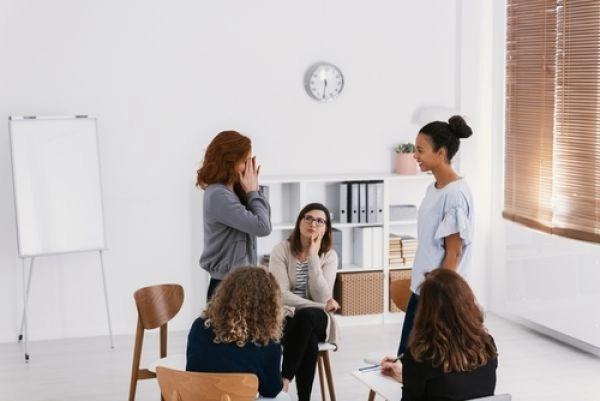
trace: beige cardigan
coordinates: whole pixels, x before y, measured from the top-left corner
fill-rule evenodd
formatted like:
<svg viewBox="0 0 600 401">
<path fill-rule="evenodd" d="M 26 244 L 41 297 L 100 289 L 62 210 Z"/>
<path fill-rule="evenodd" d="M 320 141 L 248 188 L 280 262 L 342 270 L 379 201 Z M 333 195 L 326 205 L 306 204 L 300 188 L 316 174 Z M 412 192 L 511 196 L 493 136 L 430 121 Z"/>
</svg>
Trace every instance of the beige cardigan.
<svg viewBox="0 0 600 401">
<path fill-rule="evenodd" d="M 281 289 L 283 303 L 286 309 L 287 316 L 293 316 L 295 309 L 312 307 L 324 309 L 327 301 L 333 297 L 333 290 L 337 273 L 338 256 L 333 249 L 320 256 L 313 255 L 308 258 L 308 278 L 306 299 L 291 292 L 296 284 L 296 266 L 298 261 L 291 251 L 289 242 L 284 240 L 273 248 L 269 261 L 269 269 L 276 279 Z M 338 329 L 333 314 L 328 312 L 327 342 L 336 343 Z"/>
</svg>

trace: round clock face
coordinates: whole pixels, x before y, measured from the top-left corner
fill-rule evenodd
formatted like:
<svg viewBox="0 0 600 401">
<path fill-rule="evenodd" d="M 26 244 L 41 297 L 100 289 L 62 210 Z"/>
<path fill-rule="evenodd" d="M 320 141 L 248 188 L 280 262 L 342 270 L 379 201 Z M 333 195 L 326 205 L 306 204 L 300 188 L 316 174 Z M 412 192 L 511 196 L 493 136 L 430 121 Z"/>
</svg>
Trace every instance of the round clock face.
<svg viewBox="0 0 600 401">
<path fill-rule="evenodd" d="M 319 101 L 325 102 L 332 101 L 338 97 L 343 89 L 344 83 L 343 75 L 338 67 L 329 63 L 317 63 L 310 67 L 307 72 L 305 79 L 305 89 L 310 96 Z"/>
</svg>

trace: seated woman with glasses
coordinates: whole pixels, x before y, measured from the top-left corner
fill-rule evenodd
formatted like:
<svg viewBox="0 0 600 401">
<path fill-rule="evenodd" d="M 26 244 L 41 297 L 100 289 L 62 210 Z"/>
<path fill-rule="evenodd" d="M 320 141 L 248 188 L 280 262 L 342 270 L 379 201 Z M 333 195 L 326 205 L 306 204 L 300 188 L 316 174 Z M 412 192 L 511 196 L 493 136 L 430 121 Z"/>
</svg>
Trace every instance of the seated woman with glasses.
<svg viewBox="0 0 600 401">
<path fill-rule="evenodd" d="M 281 289 L 283 302 L 286 313 L 286 319 L 282 341 L 283 349 L 282 374 L 285 390 L 295 377 L 299 401 L 306 401 L 310 399 L 317 361 L 318 343 L 325 340 L 335 342 L 335 323 L 332 313 L 339 308 L 339 304 L 333 299 L 333 290 L 337 272 L 338 256 L 332 248 L 332 230 L 329 210 L 321 203 L 312 203 L 307 205 L 300 211 L 294 228 L 288 239 L 275 246 L 270 256 L 269 269 L 275 277 Z"/>
</svg>

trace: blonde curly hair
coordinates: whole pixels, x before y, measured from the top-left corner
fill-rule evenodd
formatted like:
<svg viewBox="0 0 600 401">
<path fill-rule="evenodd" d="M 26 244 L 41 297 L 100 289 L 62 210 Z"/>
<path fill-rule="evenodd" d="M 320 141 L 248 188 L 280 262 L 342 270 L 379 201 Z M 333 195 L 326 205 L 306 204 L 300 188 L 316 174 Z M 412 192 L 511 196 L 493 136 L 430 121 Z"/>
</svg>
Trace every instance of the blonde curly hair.
<svg viewBox="0 0 600 401">
<path fill-rule="evenodd" d="M 244 266 L 233 269 L 218 286 L 202 315 L 205 319 L 205 325 L 213 330 L 215 334 L 214 343 L 234 343 L 241 347 L 249 343 L 266 345 L 271 341 L 279 342 L 282 336 L 283 326 L 283 309 L 280 289 L 273 275 L 264 268 L 255 266 Z"/>
</svg>

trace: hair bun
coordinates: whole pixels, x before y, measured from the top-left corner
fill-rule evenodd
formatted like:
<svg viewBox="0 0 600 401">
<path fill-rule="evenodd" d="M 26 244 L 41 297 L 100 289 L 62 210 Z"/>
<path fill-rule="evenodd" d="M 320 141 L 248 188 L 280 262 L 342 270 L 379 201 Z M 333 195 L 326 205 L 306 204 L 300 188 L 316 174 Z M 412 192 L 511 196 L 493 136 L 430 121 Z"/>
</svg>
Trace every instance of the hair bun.
<svg viewBox="0 0 600 401">
<path fill-rule="evenodd" d="M 459 115 L 455 115 L 449 118 L 448 123 L 452 132 L 459 138 L 469 138 L 472 134 L 472 130 L 467 124 L 463 117 Z"/>
</svg>

